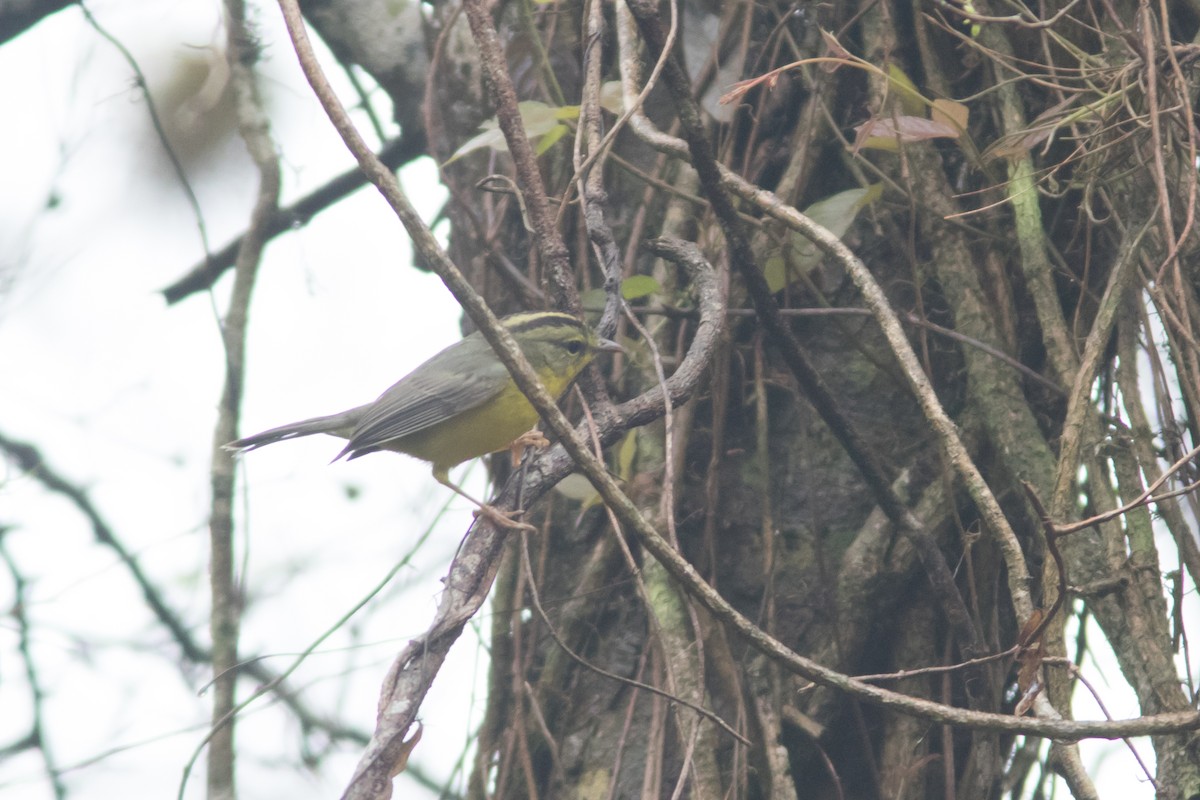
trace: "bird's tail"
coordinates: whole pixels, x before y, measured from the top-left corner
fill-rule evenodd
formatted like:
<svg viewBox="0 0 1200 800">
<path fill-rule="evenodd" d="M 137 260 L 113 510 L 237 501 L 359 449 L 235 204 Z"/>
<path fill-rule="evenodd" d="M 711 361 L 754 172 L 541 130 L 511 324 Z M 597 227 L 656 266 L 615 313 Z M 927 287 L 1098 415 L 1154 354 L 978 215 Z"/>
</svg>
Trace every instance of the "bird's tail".
<svg viewBox="0 0 1200 800">
<path fill-rule="evenodd" d="M 223 449 L 237 453 L 245 452 L 278 442 L 320 433 L 324 433 L 345 438 L 349 438 L 366 408 L 362 406 L 354 409 L 331 415 L 316 417 L 267 430 L 223 445 Z"/>
</svg>

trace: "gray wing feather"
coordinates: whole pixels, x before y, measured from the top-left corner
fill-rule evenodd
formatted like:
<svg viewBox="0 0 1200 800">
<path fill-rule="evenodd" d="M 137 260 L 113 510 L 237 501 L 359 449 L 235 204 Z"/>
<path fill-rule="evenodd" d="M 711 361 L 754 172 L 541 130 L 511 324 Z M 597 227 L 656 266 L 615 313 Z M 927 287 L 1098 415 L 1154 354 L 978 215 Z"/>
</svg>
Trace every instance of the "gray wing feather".
<svg viewBox="0 0 1200 800">
<path fill-rule="evenodd" d="M 503 365 L 491 355 L 490 346 L 479 335 L 472 335 L 440 352 L 389 388 L 373 403 L 366 408 L 344 452 L 358 451 L 380 446 L 388 442 L 430 427 L 458 413 L 477 407 L 498 394 L 510 376 Z M 479 368 L 463 371 L 463 361 L 481 364 Z"/>
</svg>

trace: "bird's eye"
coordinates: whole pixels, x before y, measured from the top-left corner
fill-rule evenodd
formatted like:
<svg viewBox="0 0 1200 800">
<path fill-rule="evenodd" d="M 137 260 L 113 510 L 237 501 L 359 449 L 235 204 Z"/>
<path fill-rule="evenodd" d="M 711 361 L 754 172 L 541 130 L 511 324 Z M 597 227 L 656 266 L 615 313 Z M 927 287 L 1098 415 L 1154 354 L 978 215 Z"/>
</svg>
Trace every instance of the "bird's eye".
<svg viewBox="0 0 1200 800">
<path fill-rule="evenodd" d="M 566 342 L 565 347 L 569 354 L 574 355 L 580 354 L 584 348 L 584 343 L 577 340 Z"/>
</svg>

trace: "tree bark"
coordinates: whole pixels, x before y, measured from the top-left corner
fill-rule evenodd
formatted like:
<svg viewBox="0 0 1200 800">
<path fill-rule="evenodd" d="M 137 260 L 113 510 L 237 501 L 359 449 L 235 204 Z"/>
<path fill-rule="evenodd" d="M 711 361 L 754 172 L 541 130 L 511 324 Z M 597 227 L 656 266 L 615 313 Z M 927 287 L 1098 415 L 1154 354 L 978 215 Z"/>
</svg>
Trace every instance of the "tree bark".
<svg viewBox="0 0 1200 800">
<path fill-rule="evenodd" d="M 638 3 L 588 17 L 585 7 L 499 3 L 483 11 L 447 1 L 428 10 L 421 125 L 451 193 L 449 254 L 499 314 L 582 296 L 584 309 L 600 308 L 612 274 L 653 278 L 634 302 L 638 324 L 620 323 L 630 353 L 607 378 L 616 397 L 631 397 L 660 380 L 685 354 L 696 316 L 686 275 L 638 248 L 651 235 L 683 235 L 696 242 L 721 275 L 730 321 L 699 393 L 669 419 L 629 431 L 608 459 L 634 503 L 736 609 L 792 649 L 847 674 L 893 673 L 887 688 L 957 707 L 1008 714 L 1029 702 L 1039 716 L 1072 718 L 1065 625 L 1087 606 L 1145 715 L 1193 707 L 1174 658 L 1180 637 L 1161 580 L 1177 564 L 1193 587 L 1200 567 L 1181 496 L 1057 538 L 1055 527 L 1126 505 L 1174 463 L 1184 474 L 1156 494 L 1187 485 L 1195 415 L 1177 424 L 1166 388 L 1189 411 L 1197 400 L 1197 303 L 1192 42 L 1200 19 L 1186 4 L 1128 6 L 1052 3 L 1038 13 L 893 2 L 853 7 L 685 3 L 660 75 L 652 59 L 673 30 L 666 10 Z M 771 796 L 992 797 L 1053 767 L 1010 734 L 933 724 L 808 684 L 732 636 L 597 505 L 556 498 L 534 515 L 544 534 L 510 544 L 495 601 L 491 690 L 469 794 L 473 797 Z M 891 339 L 862 311 L 864 290 L 838 255 L 821 254 L 771 203 L 805 209 L 851 247 L 900 319 L 939 408 L 957 428 L 938 427 Z M 1185 799 L 1200 790 L 1194 730 L 1154 736 L 1159 796 Z M 446 161 L 487 122 L 546 143 L 550 130 L 513 116 L 516 100 L 550 110 L 564 138 L 522 156 L 487 146 Z M 599 82 L 624 81 L 627 101 L 653 73 L 657 82 L 611 143 L 616 117 L 598 110 Z M 1071 793 L 1086 798 L 1096 792 L 1073 744 L 1053 748 Z M 387 67 L 373 73 L 412 120 L 416 90 Z M 492 23 L 507 79 L 486 83 Z M 978 486 L 948 456 L 947 436 L 961 442 Z M 348 15 L 330 1 L 309 11 L 319 26 Z M 1151 352 L 1156 389 L 1137 378 L 1139 351 Z M 368 48 L 351 31 L 336 49 L 352 59 Z M 1048 552 L 1047 529 L 1065 558 L 1065 584 Z M 1022 481 L 1051 509 L 1046 522 L 1026 500 Z M 735 736 L 681 701 L 708 708 Z M 752 81 L 725 103 L 717 101 L 737 80 Z M 1102 41 L 1088 21 L 1104 18 L 1110 35 Z M 666 140 L 678 130 L 691 151 Z"/>
</svg>

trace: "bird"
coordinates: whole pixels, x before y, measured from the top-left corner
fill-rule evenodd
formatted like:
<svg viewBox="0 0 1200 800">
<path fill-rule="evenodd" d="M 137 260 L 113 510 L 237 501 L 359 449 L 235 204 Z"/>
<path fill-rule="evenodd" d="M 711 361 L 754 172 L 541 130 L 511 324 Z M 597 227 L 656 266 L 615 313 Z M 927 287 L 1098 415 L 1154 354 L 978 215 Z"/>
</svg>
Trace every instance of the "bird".
<svg viewBox="0 0 1200 800">
<path fill-rule="evenodd" d="M 540 416 L 478 330 L 437 353 L 384 391 L 376 400 L 338 413 L 310 418 L 257 433 L 223 445 L 226 450 L 241 454 L 274 443 L 321 433 L 348 440 L 332 461 L 350 460 L 381 450 L 397 451 L 431 463 L 435 480 L 469 500 L 492 520 L 506 526 L 526 527 L 474 498 L 450 481 L 449 470 L 458 464 L 486 454 L 531 444 L 544 446 L 546 439 L 532 430 Z M 618 343 L 599 337 L 574 315 L 555 311 L 513 313 L 499 322 L 513 337 L 550 395 L 560 398 L 579 374 L 601 352 L 623 350 Z"/>
</svg>

